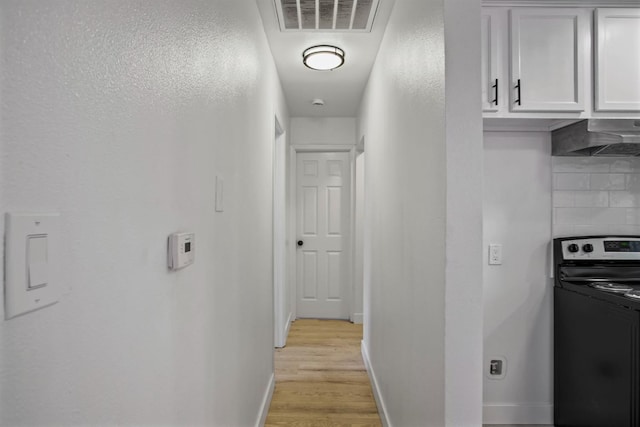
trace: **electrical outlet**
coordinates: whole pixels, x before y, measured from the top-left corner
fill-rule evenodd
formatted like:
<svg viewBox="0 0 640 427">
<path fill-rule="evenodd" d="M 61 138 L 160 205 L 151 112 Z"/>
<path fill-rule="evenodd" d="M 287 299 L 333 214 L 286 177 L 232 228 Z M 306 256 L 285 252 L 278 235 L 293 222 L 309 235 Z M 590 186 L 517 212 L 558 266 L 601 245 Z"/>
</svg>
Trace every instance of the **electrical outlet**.
<svg viewBox="0 0 640 427">
<path fill-rule="evenodd" d="M 492 265 L 501 265 L 502 263 L 502 245 L 500 244 L 490 244 L 489 247 L 489 264 Z"/>
<path fill-rule="evenodd" d="M 488 360 L 487 367 L 487 378 L 492 379 L 498 380 L 503 379 L 506 375 L 506 357 L 496 356 L 492 357 Z"/>
</svg>

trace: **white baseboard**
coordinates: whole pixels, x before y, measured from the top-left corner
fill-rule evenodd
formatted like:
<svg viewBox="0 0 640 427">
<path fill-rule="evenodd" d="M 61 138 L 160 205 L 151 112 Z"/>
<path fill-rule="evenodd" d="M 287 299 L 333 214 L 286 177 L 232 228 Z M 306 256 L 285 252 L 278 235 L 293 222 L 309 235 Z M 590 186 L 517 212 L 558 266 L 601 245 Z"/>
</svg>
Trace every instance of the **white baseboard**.
<svg viewBox="0 0 640 427">
<path fill-rule="evenodd" d="M 291 311 L 288 315 L 285 329 L 284 336 L 284 341 L 286 345 L 286 340 L 290 331 L 290 328 L 293 321 L 293 314 Z"/>
<path fill-rule="evenodd" d="M 362 324 L 363 322 L 363 313 L 353 313 L 351 317 L 351 322 L 355 324 Z"/>
<path fill-rule="evenodd" d="M 361 341 L 361 351 L 364 363 L 370 379 L 375 400 L 377 405 L 378 411 L 383 427 L 393 427 L 387 416 L 386 406 L 380 392 L 377 380 L 373 369 L 371 365 L 369 357 L 364 341 Z"/>
<path fill-rule="evenodd" d="M 275 387 L 275 375 L 273 372 L 270 377 L 269 381 L 261 406 L 256 423 L 256 427 L 263 427 L 266 421 L 267 416 L 269 411 L 270 405 Z"/>
<path fill-rule="evenodd" d="M 508 424 L 553 425 L 553 404 L 485 404 L 483 407 L 483 424 Z"/>
</svg>

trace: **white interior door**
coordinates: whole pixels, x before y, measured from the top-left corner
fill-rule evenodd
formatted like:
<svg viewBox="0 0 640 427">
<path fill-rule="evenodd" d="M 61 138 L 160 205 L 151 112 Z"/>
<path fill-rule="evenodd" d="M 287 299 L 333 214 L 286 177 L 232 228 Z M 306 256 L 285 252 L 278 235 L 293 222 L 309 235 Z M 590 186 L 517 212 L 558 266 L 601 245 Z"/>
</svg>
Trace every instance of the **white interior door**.
<svg viewBox="0 0 640 427">
<path fill-rule="evenodd" d="M 349 319 L 351 286 L 350 279 L 350 207 L 351 197 L 350 182 L 351 174 L 350 156 L 348 152 L 309 152 L 297 154 L 296 172 L 297 260 L 296 272 L 297 292 L 297 318 L 320 318 Z"/>
</svg>

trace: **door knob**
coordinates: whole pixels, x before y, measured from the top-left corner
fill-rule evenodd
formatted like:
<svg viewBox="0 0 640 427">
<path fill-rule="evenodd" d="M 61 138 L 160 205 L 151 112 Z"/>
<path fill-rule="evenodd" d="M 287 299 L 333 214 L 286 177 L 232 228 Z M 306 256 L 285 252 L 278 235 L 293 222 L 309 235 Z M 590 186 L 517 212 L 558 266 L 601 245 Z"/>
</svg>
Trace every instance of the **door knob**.
<svg viewBox="0 0 640 427">
<path fill-rule="evenodd" d="M 305 243 L 301 240 L 298 240 L 297 243 L 298 246 L 301 246 Z"/>
</svg>

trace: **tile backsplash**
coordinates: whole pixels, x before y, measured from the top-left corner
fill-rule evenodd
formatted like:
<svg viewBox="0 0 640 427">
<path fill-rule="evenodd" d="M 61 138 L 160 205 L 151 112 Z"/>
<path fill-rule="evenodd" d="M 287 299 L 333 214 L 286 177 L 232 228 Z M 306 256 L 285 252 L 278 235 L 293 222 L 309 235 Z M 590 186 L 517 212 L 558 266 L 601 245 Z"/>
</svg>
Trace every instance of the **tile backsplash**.
<svg viewBox="0 0 640 427">
<path fill-rule="evenodd" d="M 606 158 L 602 157 L 552 157 L 553 187 L 553 237 L 596 234 L 625 234 L 640 235 L 640 158 L 632 157 Z"/>
</svg>

